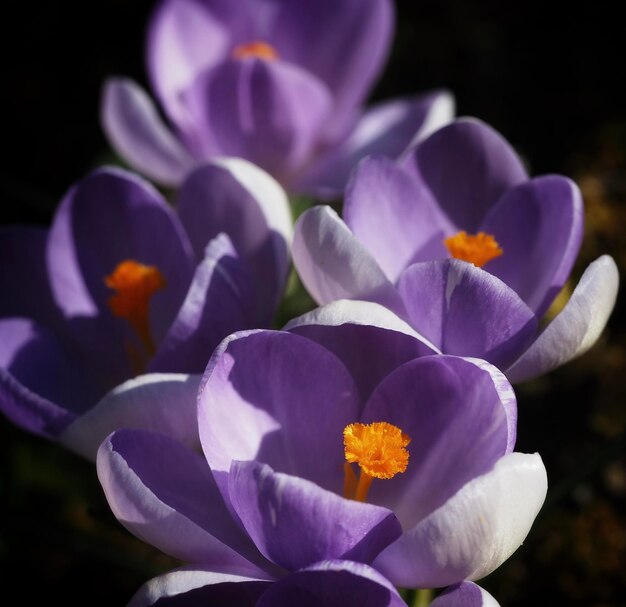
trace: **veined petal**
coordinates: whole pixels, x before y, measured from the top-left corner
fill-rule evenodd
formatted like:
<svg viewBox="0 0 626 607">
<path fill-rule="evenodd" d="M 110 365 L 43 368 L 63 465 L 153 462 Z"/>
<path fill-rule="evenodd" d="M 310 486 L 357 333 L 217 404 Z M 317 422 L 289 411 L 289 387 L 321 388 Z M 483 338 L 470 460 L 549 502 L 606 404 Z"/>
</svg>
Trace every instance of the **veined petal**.
<svg viewBox="0 0 626 607">
<path fill-rule="evenodd" d="M 403 311 L 402 303 L 392 283 L 369 252 L 355 237 L 333 209 L 327 206 L 318 206 L 304 212 L 296 222 L 292 251 L 293 261 L 300 277 L 311 296 L 321 305 L 340 299 L 355 299 L 371 301 L 381 304 L 396 312 Z"/>
<path fill-rule="evenodd" d="M 436 597 L 430 605 L 432 607 L 501 607 L 491 594 L 473 582 L 463 582 L 446 588 L 441 594 Z"/>
<path fill-rule="evenodd" d="M 538 454 L 510 453 L 499 460 L 491 471 L 469 482 L 437 510 L 410 530 L 406 530 L 403 536 L 383 552 L 373 565 L 398 586 L 439 588 L 466 580 L 477 580 L 487 575 L 505 561 L 524 541 L 545 499 L 547 488 L 546 470 Z"/>
<path fill-rule="evenodd" d="M 583 274 L 570 299 L 561 312 L 557 315 L 524 353 L 506 372 L 511 381 L 520 382 L 528 380 L 550 371 L 583 354 L 593 346 L 602 333 L 615 306 L 619 285 L 619 274 L 615 261 L 609 255 L 603 255 L 590 264 Z"/>
<path fill-rule="evenodd" d="M 104 84 L 101 108 L 101 120 L 103 128 L 112 146 L 128 164 L 151 179 L 164 185 L 177 186 L 196 162 L 183 145 L 162 121 L 154 104 L 145 91 L 135 82 L 126 78 L 111 78 Z"/>
</svg>

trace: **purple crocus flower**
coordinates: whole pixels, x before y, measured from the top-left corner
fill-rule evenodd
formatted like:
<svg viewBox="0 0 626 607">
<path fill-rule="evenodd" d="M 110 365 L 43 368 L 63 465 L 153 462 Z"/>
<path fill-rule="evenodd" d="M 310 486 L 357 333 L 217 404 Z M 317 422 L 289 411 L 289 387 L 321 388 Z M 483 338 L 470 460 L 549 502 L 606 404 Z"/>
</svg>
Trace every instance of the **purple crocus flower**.
<svg viewBox="0 0 626 607">
<path fill-rule="evenodd" d="M 224 159 L 195 169 L 180 188 L 176 213 L 153 186 L 133 174 L 114 168 L 97 169 L 70 188 L 57 209 L 50 229 L 18 226 L 3 228 L 0 234 L 1 285 L 0 316 L 0 411 L 21 428 L 65 445 L 91 458 L 100 443 L 111 430 L 127 422 L 144 427 L 170 428 L 178 438 L 197 436 L 194 417 L 161 407 L 168 394 L 195 380 L 187 374 L 202 372 L 214 347 L 230 332 L 244 328 L 268 326 L 280 297 L 289 266 L 287 243 L 290 237 L 291 217 L 286 195 L 274 179 L 250 163 L 237 159 Z M 116 387 L 113 394 L 124 394 L 128 402 L 124 409 L 111 405 L 109 391 Z M 164 391 L 154 392 L 156 380 Z"/>
<path fill-rule="evenodd" d="M 358 299 L 378 302 L 394 310 L 443 353 L 481 357 L 503 369 L 514 383 L 536 377 L 586 352 L 598 339 L 614 307 L 619 281 L 616 263 L 605 254 L 588 266 L 566 306 L 541 333 L 538 324 L 569 277 L 583 236 L 583 203 L 577 186 L 568 178 L 554 174 L 530 178 L 518 156 L 501 135 L 477 119 L 458 119 L 424 139 L 400 163 L 384 158 L 367 158 L 355 169 L 346 192 L 342 221 L 330 207 L 316 206 L 299 217 L 293 244 L 294 263 L 308 291 L 320 305 L 339 299 Z"/>
<path fill-rule="evenodd" d="M 195 164 L 220 155 L 244 157 L 271 173 L 291 192 L 302 192 L 331 197 L 342 193 L 350 171 L 359 159 L 374 152 L 396 158 L 412 143 L 451 120 L 455 109 L 452 97 L 446 90 L 382 102 L 364 111 L 363 104 L 387 59 L 393 35 L 395 17 L 392 0 L 237 0 L 161 0 L 150 19 L 147 37 L 147 63 L 149 82 L 169 124 L 164 122 L 149 95 L 136 83 L 122 76 L 109 79 L 104 87 L 101 114 L 103 127 L 111 144 L 130 165 L 157 182 L 176 187 Z"/>
<path fill-rule="evenodd" d="M 546 472 L 539 455 L 514 452 L 516 403 L 511 385 L 497 369 L 484 361 L 445 355 L 421 356 L 389 370 L 387 355 L 404 338 L 400 331 L 364 326 L 352 327 L 354 348 L 344 360 L 352 359 L 350 366 L 320 343 L 291 331 L 242 331 L 229 336 L 215 349 L 197 393 L 188 385 L 186 400 L 197 401 L 201 454 L 158 432 L 128 429 L 112 432 L 99 449 L 96 468 L 109 503 L 118 520 L 136 536 L 188 564 L 181 570 L 156 578 L 139 591 L 131 605 L 148 605 L 164 599 L 185 604 L 197 597 L 216 599 L 219 574 L 234 572 L 232 593 L 245 605 L 288 604 L 279 589 L 293 586 L 296 597 L 303 593 L 300 583 L 331 585 L 322 570 L 342 568 L 356 577 L 348 586 L 359 588 L 372 569 L 396 587 L 440 588 L 485 576 L 507 559 L 524 540 L 546 496 Z M 276 602 L 266 603 L 253 592 L 243 601 L 248 588 L 276 594 Z M 367 377 L 376 374 L 383 379 L 367 388 Z M 381 347 L 360 348 L 367 339 Z M 341 329 L 334 343 L 348 335 Z M 360 356 L 363 367 L 353 364 Z"/>
</svg>

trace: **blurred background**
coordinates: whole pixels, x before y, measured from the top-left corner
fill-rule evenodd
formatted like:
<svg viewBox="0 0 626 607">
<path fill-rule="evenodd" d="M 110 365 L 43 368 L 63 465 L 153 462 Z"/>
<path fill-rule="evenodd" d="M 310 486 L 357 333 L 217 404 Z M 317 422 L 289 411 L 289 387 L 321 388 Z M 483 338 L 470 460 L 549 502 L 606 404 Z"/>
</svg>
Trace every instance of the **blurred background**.
<svg viewBox="0 0 626 607">
<path fill-rule="evenodd" d="M 397 33 L 387 67 L 372 95 L 372 101 L 444 86 L 455 94 L 458 114 L 478 116 L 498 129 L 526 159 L 532 174 L 559 173 L 573 177 L 584 193 L 587 233 L 568 288 L 572 289 L 586 265 L 602 253 L 614 255 L 623 277 L 626 266 L 626 97 L 624 74 L 626 28 L 615 3 L 588 3 L 550 14 L 545 3 L 529 1 L 512 5 L 497 0 L 397 2 Z M 622 293 L 602 340 L 588 354 L 541 379 L 518 386 L 519 416 L 517 451 L 541 453 L 549 473 L 548 499 L 524 545 L 498 570 L 480 583 L 505 607 L 539 604 L 600 607 L 626 607 L 626 367 L 625 312 Z M 7 0 L 2 45 L 4 93 L 0 96 L 3 124 L 4 161 L 0 167 L 0 223 L 48 223 L 58 201 L 69 186 L 98 164 L 115 161 L 99 128 L 98 113 L 100 86 L 107 75 L 124 74 L 146 84 L 143 60 L 143 33 L 152 1 L 102 0 L 96 4 L 85 2 L 28 3 Z M 92 465 L 50 443 L 21 432 L 2 418 L 0 422 L 0 578 L 17 591 L 20 603 L 57 599 L 67 604 L 124 605 L 145 580 L 178 564 L 131 537 L 110 514 Z M 280 313 L 286 316 L 308 304 L 306 298 L 292 299 Z"/>
</svg>

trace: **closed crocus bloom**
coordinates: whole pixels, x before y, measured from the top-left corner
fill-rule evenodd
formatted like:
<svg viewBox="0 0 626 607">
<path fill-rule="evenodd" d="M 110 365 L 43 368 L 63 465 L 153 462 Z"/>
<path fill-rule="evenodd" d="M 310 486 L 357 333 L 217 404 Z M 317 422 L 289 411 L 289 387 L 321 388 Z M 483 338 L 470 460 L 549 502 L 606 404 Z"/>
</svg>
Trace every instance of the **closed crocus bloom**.
<svg viewBox="0 0 626 607">
<path fill-rule="evenodd" d="M 394 13 L 392 0 L 278 0 L 270 3 L 263 0 L 163 0 L 158 4 L 150 20 L 147 35 L 147 65 L 150 84 L 169 124 L 164 123 L 154 102 L 138 84 L 122 76 L 109 79 L 104 86 L 101 113 L 103 127 L 114 149 L 134 167 L 157 182 L 177 186 L 192 166 L 217 155 L 239 156 L 250 160 L 274 175 L 290 192 L 302 192 L 331 197 L 341 194 L 354 163 L 372 152 L 398 158 L 409 145 L 453 118 L 453 99 L 447 91 L 436 91 L 410 98 L 393 99 L 364 110 L 363 105 L 388 56 L 394 28 Z"/>
<path fill-rule="evenodd" d="M 307 289 L 320 305 L 339 299 L 357 299 L 379 302 L 397 313 L 444 353 L 483 358 L 505 370 L 509 378 L 516 382 L 534 378 L 584 353 L 597 341 L 615 305 L 619 279 L 616 264 L 610 256 L 603 255 L 588 266 L 565 308 L 540 334 L 538 325 L 570 275 L 580 247 L 583 231 L 583 202 L 576 184 L 560 174 L 529 177 L 519 157 L 503 137 L 478 119 L 458 119 L 421 141 L 400 163 L 381 157 L 365 158 L 354 171 L 346 193 L 342 220 L 330 207 L 318 206 L 302 214 L 297 225 L 293 248 L 294 263 Z"/>
<path fill-rule="evenodd" d="M 322 570 L 342 569 L 362 578 L 396 587 L 440 588 L 485 576 L 507 559 L 524 540 L 546 496 L 546 471 L 538 454 L 515 453 L 516 403 L 512 387 L 496 368 L 481 360 L 442 355 L 417 356 L 390 370 L 386 354 L 404 338 L 399 327 L 384 326 L 383 313 L 378 328 L 354 327 L 356 351 L 367 337 L 375 347 L 350 355 L 367 359 L 368 376 L 379 375 L 379 383 L 365 385 L 365 370 L 345 361 L 317 341 L 291 331 L 243 331 L 227 337 L 215 350 L 196 394 L 190 385 L 186 399 L 196 401 L 202 454 L 161 433 L 126 429 L 112 433 L 98 450 L 97 469 L 107 499 L 118 520 L 138 537 L 186 563 L 183 569 L 152 580 L 138 594 L 137 605 L 152 604 L 166 596 L 183 604 L 194 596 L 209 596 L 218 573 L 236 573 L 244 584 L 264 584 L 269 594 L 308 581 L 324 584 Z M 387 589 L 382 604 L 397 604 L 398 597 Z"/>
<path fill-rule="evenodd" d="M 57 209 L 49 229 L 14 226 L 0 232 L 0 253 L 2 297 L 0 312 L 0 410 L 22 429 L 58 441 L 92 459 L 101 440 L 113 429 L 132 421 L 132 426 L 168 429 L 186 442 L 198 440 L 193 409 L 175 411 L 162 409 L 164 393 L 197 381 L 188 374 L 201 373 L 214 347 L 234 329 L 269 326 L 288 271 L 287 243 L 291 227 L 289 206 L 284 192 L 268 174 L 242 160 L 224 159 L 196 169 L 181 187 L 176 212 L 154 188 L 136 175 L 111 167 L 96 170 L 71 187 Z M 111 392 L 126 399 L 123 407 L 111 405 Z M 160 393 L 154 389 L 156 379 L 166 386 Z"/>
</svg>

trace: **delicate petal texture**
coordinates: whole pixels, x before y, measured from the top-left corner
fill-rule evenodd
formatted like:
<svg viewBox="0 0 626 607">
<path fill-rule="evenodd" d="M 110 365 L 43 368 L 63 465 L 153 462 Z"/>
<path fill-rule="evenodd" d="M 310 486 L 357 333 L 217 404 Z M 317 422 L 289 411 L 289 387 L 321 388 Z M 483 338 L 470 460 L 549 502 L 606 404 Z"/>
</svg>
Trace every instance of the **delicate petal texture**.
<svg viewBox="0 0 626 607">
<path fill-rule="evenodd" d="M 327 206 L 318 206 L 304 212 L 296 223 L 292 251 L 293 261 L 300 277 L 311 296 L 321 305 L 340 299 L 358 299 L 372 301 L 379 303 L 396 312 L 402 310 L 402 304 L 394 287 L 375 260 L 363 245 L 353 235 L 334 210 Z"/>
<path fill-rule="evenodd" d="M 335 560 L 321 562 L 285 577 L 273 584 L 261 598 L 256 607 L 406 607 L 406 603 L 401 598 L 392 584 L 372 568 L 362 563 Z"/>
<path fill-rule="evenodd" d="M 284 330 L 304 336 L 322 345 L 336 355 L 346 366 L 356 383 L 363 402 L 367 400 L 375 386 L 391 371 L 405 362 L 429 354 L 440 353 L 438 349 L 417 333 L 401 319 L 388 309 L 376 303 L 350 300 L 339 300 L 316 309 L 290 321 L 285 325 Z"/>
<path fill-rule="evenodd" d="M 200 376 L 181 374 L 145 374 L 125 382 L 111 391 L 93 407 L 69 426 L 58 438 L 62 444 L 89 459 L 95 461 L 98 447 L 111 432 L 123 428 L 134 428 L 159 431 L 163 432 L 192 448 L 199 448 L 196 414 L 196 402 Z"/>
<path fill-rule="evenodd" d="M 486 576 L 501 564 L 521 545 L 545 499 L 547 488 L 546 470 L 538 454 L 510 453 L 497 462 L 493 470 L 471 481 L 443 505 L 412 529 L 406 530 L 403 536 L 383 552 L 374 565 L 396 585 L 410 587 L 442 587 L 466 579 L 475 580 Z"/>
<path fill-rule="evenodd" d="M 216 350 L 209 362 L 199 397 L 198 423 L 203 450 L 212 469 L 216 474 L 229 472 L 233 460 L 254 460 L 268 464 L 274 469 L 318 483 L 321 487 L 338 493 L 342 493 L 343 463 L 342 433 L 345 426 L 359 417 L 359 405 L 353 381 L 340 361 L 327 350 L 306 338 L 280 331 L 255 331 L 236 334 L 226 339 Z"/>
<path fill-rule="evenodd" d="M 194 171 L 184 183 L 179 193 L 177 205 L 179 216 L 188 233 L 197 257 L 201 257 L 209 239 L 222 232 L 228 234 L 237 252 L 245 259 L 252 269 L 252 279 L 256 281 L 256 295 L 254 299 L 258 307 L 258 317 L 263 325 L 269 323 L 281 297 L 289 268 L 289 247 L 293 231 L 290 205 L 285 192 L 271 176 L 248 161 L 236 158 L 221 158 Z"/>
<path fill-rule="evenodd" d="M 150 303 L 150 323 L 154 340 L 160 341 L 181 305 L 191 279 L 193 269 L 191 248 L 183 229 L 173 212 L 159 193 L 146 182 L 127 172 L 111 168 L 95 170 L 70 190 L 57 211 L 49 236 L 47 255 L 53 293 L 69 322 L 72 334 L 84 357 L 107 377 L 112 386 L 133 374 L 123 343 L 137 339 L 128 322 L 113 315 L 107 303 L 112 293 L 103 280 L 120 262 L 129 259 L 157 267 L 166 279 L 166 287 L 155 294 Z"/>
<path fill-rule="evenodd" d="M 210 470 L 202 457 L 166 435 L 149 431 L 124 429 L 116 432 L 107 438 L 98 450 L 97 461 L 98 476 L 112 511 L 119 521 L 136 536 L 165 552 L 184 561 L 219 566 L 236 565 L 247 562 L 242 555 L 254 556 L 256 552 L 247 539 L 233 521 L 225 506 Z"/>
<path fill-rule="evenodd" d="M 281 179 L 290 171 L 295 170 L 311 153 L 322 125 L 331 110 L 331 98 L 326 86 L 311 74 L 294 65 L 278 60 L 272 61 L 251 58 L 228 61 L 200 76 L 186 92 L 184 97 L 202 140 L 205 155 L 214 154 L 244 157 Z"/>
<path fill-rule="evenodd" d="M 260 596 L 272 583 L 256 576 L 253 571 L 249 573 L 244 567 L 230 567 L 224 572 L 218 572 L 213 568 L 185 567 L 167 573 L 152 579 L 141 587 L 128 603 L 128 607 L 149 607 L 156 604 L 160 607 L 173 606 L 179 607 L 205 605 L 235 605 L 239 607 L 255 607 Z"/>
<path fill-rule="evenodd" d="M 126 78 L 110 78 L 104 85 L 101 110 L 101 120 L 103 128 L 111 144 L 123 159 L 136 170 L 159 183 L 174 186 L 178 185 L 195 162 L 188 152 L 161 119 L 155 106 L 145 91 L 135 82 Z"/>
<path fill-rule="evenodd" d="M 392 282 L 396 281 L 403 270 L 414 262 L 448 257 L 443 241 L 448 227 L 429 191 L 424 185 L 412 179 L 408 174 L 389 158 L 369 158 L 362 161 L 353 174 L 346 192 L 343 213 L 344 220 L 353 233 L 367 248 Z"/>
<path fill-rule="evenodd" d="M 528 380 L 545 373 L 583 354 L 593 346 L 604 329 L 615 305 L 619 286 L 619 273 L 613 258 L 604 254 L 587 267 L 566 306 L 550 323 L 527 350 L 506 372 L 511 381 L 518 382 Z"/>
<path fill-rule="evenodd" d="M 499 603 L 495 600 L 491 594 L 473 582 L 463 582 L 447 588 L 430 603 L 430 607 L 500 607 Z"/>
<path fill-rule="evenodd" d="M 365 407 L 362 419 L 364 423 L 385 421 L 399 428 L 412 439 L 407 448 L 410 455 L 407 470 L 391 479 L 372 484 L 367 501 L 385 506 L 395 513 L 405 530 L 412 528 L 447 501 L 467 483 L 492 469 L 496 462 L 509 450 L 510 438 L 509 412 L 515 412 L 515 398 L 511 388 L 498 370 L 484 362 L 479 365 L 470 360 L 444 355 L 435 355 L 408 362 L 391 373 L 379 384 Z"/>
<path fill-rule="evenodd" d="M 516 292 L 539 317 L 543 315 L 568 278 L 578 253 L 583 234 L 583 204 L 580 192 L 575 183 L 564 177 L 553 175 L 535 178 L 509 190 L 487 216 L 481 228 L 486 233 L 494 235 L 504 254 L 486 264 L 485 269 L 498 277 Z"/>
<path fill-rule="evenodd" d="M 324 559 L 344 558 L 361 562 L 370 562 L 387 546 L 402 534 L 402 529 L 393 513 L 387 509 L 344 498 L 315 484 L 297 477 L 274 472 L 268 465 L 255 462 L 233 462 L 229 477 L 229 495 L 232 504 L 246 530 L 260 551 L 271 561 L 290 571 L 302 568 Z"/>
<path fill-rule="evenodd" d="M 500 134 L 478 119 L 458 119 L 435 132 L 415 149 L 413 160 L 419 177 L 430 190 L 443 210 L 458 228 L 473 233 L 477 231 L 486 213 L 497 201 L 503 193 L 513 186 L 527 180 L 527 173 L 516 153 Z"/>
<path fill-rule="evenodd" d="M 178 313 L 149 366 L 150 371 L 202 373 L 212 352 L 222 339 L 232 332 L 251 325 L 254 321 L 251 309 L 254 305 L 250 284 L 249 270 L 234 250 L 228 236 L 221 234 L 208 244 L 204 260 L 198 266 L 186 297 Z"/>
<path fill-rule="evenodd" d="M 398 289 L 404 301 L 411 324 L 445 353 L 482 358 L 504 369 L 527 345 L 535 333 L 537 321 L 531 310 L 524 304 L 513 290 L 489 273 L 466 262 L 455 260 L 441 260 L 414 264 L 405 271 L 400 278 Z"/>
<path fill-rule="evenodd" d="M 448 91 L 437 91 L 409 98 L 394 99 L 375 104 L 366 110 L 346 138 L 326 152 L 322 153 L 318 160 L 297 177 L 292 185 L 295 190 L 307 192 L 327 200 L 338 198 L 343 194 L 351 172 L 361 159 L 373 155 L 381 155 L 393 159 L 399 157 L 410 146 L 451 121 L 454 115 L 454 99 Z"/>
</svg>

